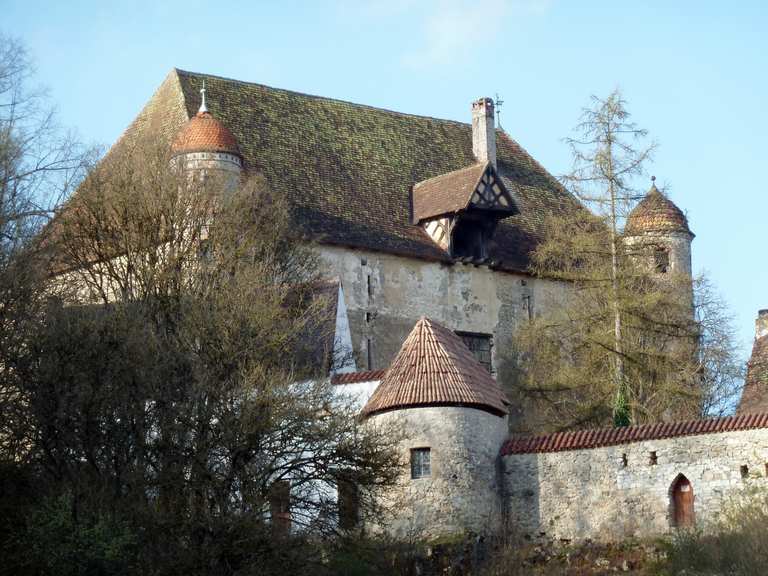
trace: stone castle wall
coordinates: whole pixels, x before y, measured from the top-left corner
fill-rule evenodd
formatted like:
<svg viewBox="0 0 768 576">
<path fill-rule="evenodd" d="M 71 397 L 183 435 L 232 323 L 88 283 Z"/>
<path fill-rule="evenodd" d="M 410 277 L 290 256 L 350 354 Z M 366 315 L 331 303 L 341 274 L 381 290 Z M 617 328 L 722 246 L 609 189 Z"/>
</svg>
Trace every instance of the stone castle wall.
<svg viewBox="0 0 768 576">
<path fill-rule="evenodd" d="M 510 341 L 518 323 L 546 310 L 552 300 L 562 300 L 568 289 L 566 284 L 544 279 L 536 279 L 527 275 L 495 271 L 485 266 L 457 263 L 450 265 L 380 253 L 324 245 L 318 247 L 331 275 L 338 276 L 342 281 L 358 370 L 387 368 L 418 319 L 424 315 L 456 331 L 492 335 L 493 374 L 503 381 Z M 522 415 L 509 414 L 514 425 Z M 513 406 L 521 405 L 511 398 Z"/>
<path fill-rule="evenodd" d="M 768 429 L 755 429 L 653 440 L 607 447 L 543 453 L 513 454 L 504 457 L 508 522 L 513 529 L 522 534 L 555 539 L 582 540 L 588 538 L 605 541 L 619 540 L 626 537 L 643 537 L 659 535 L 670 531 L 672 509 L 670 491 L 679 474 L 683 474 L 692 484 L 696 525 L 704 527 L 716 519 L 724 504 L 749 486 L 768 486 Z"/>
<path fill-rule="evenodd" d="M 502 509 L 501 488 L 500 449 L 508 435 L 506 419 L 481 410 L 463 407 L 424 407 L 396 410 L 370 417 L 374 424 L 398 427 L 407 434 L 401 445 L 402 473 L 396 488 L 377 495 L 393 516 L 385 520 L 389 532 L 405 538 L 433 538 L 471 531 L 478 533 L 485 532 L 499 525 Z M 410 451 L 415 448 L 430 448 L 431 473 L 429 477 L 412 479 L 410 469 Z"/>
</svg>

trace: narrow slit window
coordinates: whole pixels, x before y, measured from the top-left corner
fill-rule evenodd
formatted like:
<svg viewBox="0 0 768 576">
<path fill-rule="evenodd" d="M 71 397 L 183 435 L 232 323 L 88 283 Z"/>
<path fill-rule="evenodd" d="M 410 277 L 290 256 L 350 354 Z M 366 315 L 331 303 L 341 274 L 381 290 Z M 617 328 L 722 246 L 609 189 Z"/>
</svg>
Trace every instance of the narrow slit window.
<svg viewBox="0 0 768 576">
<path fill-rule="evenodd" d="M 372 342 L 372 338 L 366 338 L 366 348 L 367 370 L 373 370 L 373 359 Z"/>
<path fill-rule="evenodd" d="M 626 453 L 623 453 L 621 457 L 621 464 L 623 468 L 626 468 L 628 465 L 628 457 Z"/>
<path fill-rule="evenodd" d="M 281 480 L 274 483 L 271 488 L 269 497 L 270 503 L 270 512 L 273 531 L 276 535 L 283 536 L 287 535 L 290 531 L 291 525 L 290 498 L 290 483 L 285 480 Z"/>
<path fill-rule="evenodd" d="M 748 465 L 742 465 L 741 467 L 740 465 L 740 470 L 741 478 L 744 479 L 748 478 L 749 474 L 749 470 Z"/>
<path fill-rule="evenodd" d="M 658 461 L 658 459 L 656 451 L 652 451 L 650 452 L 649 463 L 651 465 L 657 465 Z"/>
<path fill-rule="evenodd" d="M 338 482 L 338 506 L 339 528 L 346 530 L 355 528 L 359 522 L 359 493 L 357 484 L 349 479 L 343 479 Z"/>
<path fill-rule="evenodd" d="M 430 448 L 417 448 L 411 450 L 411 475 L 412 479 L 417 479 L 431 476 L 431 457 Z"/>
</svg>

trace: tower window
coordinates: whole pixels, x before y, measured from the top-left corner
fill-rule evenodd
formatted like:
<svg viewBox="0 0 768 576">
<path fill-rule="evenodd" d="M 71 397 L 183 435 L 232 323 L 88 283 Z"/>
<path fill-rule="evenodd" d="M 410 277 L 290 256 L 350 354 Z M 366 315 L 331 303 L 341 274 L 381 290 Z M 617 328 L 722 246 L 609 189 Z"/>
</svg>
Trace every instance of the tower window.
<svg viewBox="0 0 768 576">
<path fill-rule="evenodd" d="M 654 248 L 654 268 L 657 273 L 667 273 L 669 269 L 669 253 L 666 249 L 661 247 Z"/>
<path fill-rule="evenodd" d="M 657 465 L 658 461 L 658 459 L 656 451 L 651 451 L 650 453 L 649 464 L 652 465 Z"/>
<path fill-rule="evenodd" d="M 411 450 L 411 475 L 412 479 L 417 479 L 431 476 L 431 459 L 430 448 L 417 448 Z"/>
</svg>

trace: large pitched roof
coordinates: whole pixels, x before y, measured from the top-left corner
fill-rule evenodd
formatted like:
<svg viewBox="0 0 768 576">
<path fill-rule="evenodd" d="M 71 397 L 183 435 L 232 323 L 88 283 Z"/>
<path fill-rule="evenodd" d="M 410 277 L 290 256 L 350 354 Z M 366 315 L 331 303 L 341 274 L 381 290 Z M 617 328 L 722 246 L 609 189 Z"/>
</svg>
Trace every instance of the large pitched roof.
<svg viewBox="0 0 768 576">
<path fill-rule="evenodd" d="M 747 365 L 747 371 L 744 388 L 737 412 L 743 414 L 763 412 L 768 412 L 768 334 L 755 339 L 750 359 Z"/>
<path fill-rule="evenodd" d="M 475 358 L 460 338 L 452 331 L 423 316 L 416 324 L 363 410 L 363 414 L 367 415 L 398 408 L 453 405 L 474 407 L 501 415 L 507 413 L 508 400 L 496 382 L 489 373 Z"/>
<path fill-rule="evenodd" d="M 206 79 L 207 105 L 213 115 L 234 135 L 247 169 L 261 173 L 274 191 L 288 197 L 296 223 L 316 241 L 449 262 L 449 255 L 434 243 L 421 227 L 410 223 L 408 192 L 412 184 L 476 164 L 472 151 L 471 124 L 412 115 L 174 69 L 114 148 L 149 130 L 156 130 L 169 141 L 196 112 L 200 104 L 199 90 Z M 520 213 L 500 222 L 489 250 L 489 258 L 512 270 L 527 270 L 530 252 L 544 233 L 545 216 L 580 209 L 580 205 L 552 176 L 507 134 L 497 131 L 497 167 L 503 183 L 513 196 Z"/>
</svg>

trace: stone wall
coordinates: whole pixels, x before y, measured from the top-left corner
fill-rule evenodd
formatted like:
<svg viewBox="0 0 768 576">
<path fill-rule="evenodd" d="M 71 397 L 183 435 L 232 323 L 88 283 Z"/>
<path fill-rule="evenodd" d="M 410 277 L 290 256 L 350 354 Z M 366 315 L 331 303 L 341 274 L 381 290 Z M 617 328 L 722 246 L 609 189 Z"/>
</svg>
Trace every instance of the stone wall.
<svg viewBox="0 0 768 576">
<path fill-rule="evenodd" d="M 385 254 L 324 245 L 319 248 L 330 275 L 338 276 L 342 282 L 358 370 L 387 368 L 420 316 L 426 316 L 453 330 L 492 335 L 494 376 L 500 370 L 512 336 L 518 323 L 544 310 L 551 299 L 562 299 L 567 289 L 565 284 L 526 275 L 491 270 L 486 266 L 457 263 L 451 265 Z"/>
<path fill-rule="evenodd" d="M 725 502 L 748 486 L 768 486 L 768 429 L 753 429 L 646 441 L 598 448 L 543 453 L 513 454 L 504 457 L 508 522 L 521 534 L 555 539 L 612 541 L 632 536 L 644 537 L 662 534 L 670 530 L 672 509 L 670 491 L 679 474 L 683 474 L 692 483 L 696 524 L 704 528 L 714 520 Z"/>
<path fill-rule="evenodd" d="M 386 519 L 386 527 L 389 532 L 405 538 L 433 538 L 464 533 L 468 530 L 478 533 L 486 533 L 497 527 L 501 516 L 501 488 L 500 449 L 508 434 L 506 419 L 481 410 L 463 407 L 423 407 L 389 411 L 371 417 L 372 423 L 398 427 L 408 435 L 402 443 L 403 472 L 396 488 L 379 494 L 386 509 L 391 511 L 392 517 Z M 410 453 L 413 448 L 430 448 L 431 472 L 430 477 L 413 479 L 410 470 Z"/>
</svg>

